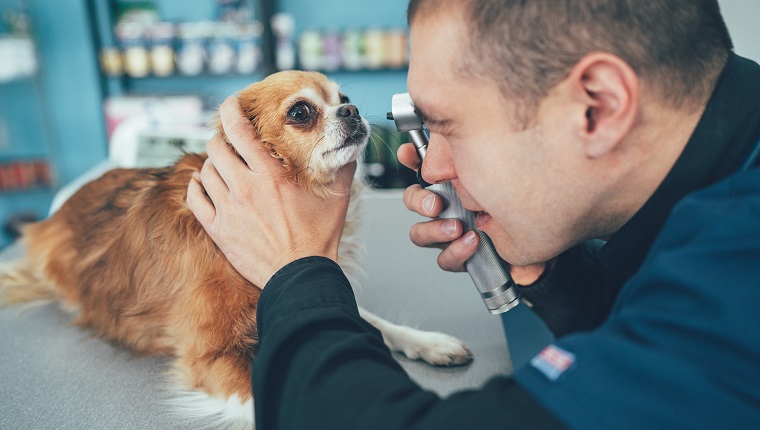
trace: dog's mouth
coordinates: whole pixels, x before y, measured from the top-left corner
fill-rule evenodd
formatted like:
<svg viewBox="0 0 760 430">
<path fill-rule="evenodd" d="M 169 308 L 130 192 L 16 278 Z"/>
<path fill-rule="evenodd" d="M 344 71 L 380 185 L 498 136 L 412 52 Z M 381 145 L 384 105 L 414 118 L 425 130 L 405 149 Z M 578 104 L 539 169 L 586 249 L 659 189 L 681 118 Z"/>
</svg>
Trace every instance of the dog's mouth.
<svg viewBox="0 0 760 430">
<path fill-rule="evenodd" d="M 340 146 L 335 150 L 338 150 L 354 146 L 363 145 L 367 141 L 368 133 L 366 126 L 362 125 L 353 135 L 348 136 Z"/>
<path fill-rule="evenodd" d="M 352 129 L 350 134 L 346 137 L 340 145 L 327 151 L 326 154 L 337 152 L 344 149 L 366 145 L 368 140 L 369 132 L 368 128 L 363 122 L 357 122 L 351 126 Z"/>
</svg>

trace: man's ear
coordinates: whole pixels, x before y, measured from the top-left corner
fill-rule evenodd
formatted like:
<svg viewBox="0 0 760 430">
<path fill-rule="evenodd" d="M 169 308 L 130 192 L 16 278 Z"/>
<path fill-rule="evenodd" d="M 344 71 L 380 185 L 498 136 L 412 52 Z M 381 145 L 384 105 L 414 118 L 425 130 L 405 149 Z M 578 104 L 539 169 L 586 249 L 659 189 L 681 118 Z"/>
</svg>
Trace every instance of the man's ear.
<svg viewBox="0 0 760 430">
<path fill-rule="evenodd" d="M 581 139 L 585 144 L 585 150 L 588 157 L 594 158 L 603 156 L 613 151 L 629 132 L 633 125 L 638 111 L 639 97 L 639 78 L 630 66 L 617 56 L 602 52 L 595 52 L 582 57 L 572 69 L 567 79 L 571 86 L 574 97 L 585 106 L 585 117 L 581 120 L 578 132 Z"/>
</svg>

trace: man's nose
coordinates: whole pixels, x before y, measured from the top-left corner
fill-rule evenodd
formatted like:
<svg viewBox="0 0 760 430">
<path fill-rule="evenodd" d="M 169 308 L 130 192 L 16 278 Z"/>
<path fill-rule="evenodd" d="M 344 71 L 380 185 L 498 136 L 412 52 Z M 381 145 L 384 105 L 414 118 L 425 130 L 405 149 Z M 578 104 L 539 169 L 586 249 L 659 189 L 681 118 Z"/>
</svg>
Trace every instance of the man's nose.
<svg viewBox="0 0 760 430">
<path fill-rule="evenodd" d="M 451 181 L 457 177 L 456 173 L 450 153 L 448 142 L 444 139 L 432 133 L 428 144 L 421 172 L 422 178 L 427 182 L 432 184 Z"/>
</svg>

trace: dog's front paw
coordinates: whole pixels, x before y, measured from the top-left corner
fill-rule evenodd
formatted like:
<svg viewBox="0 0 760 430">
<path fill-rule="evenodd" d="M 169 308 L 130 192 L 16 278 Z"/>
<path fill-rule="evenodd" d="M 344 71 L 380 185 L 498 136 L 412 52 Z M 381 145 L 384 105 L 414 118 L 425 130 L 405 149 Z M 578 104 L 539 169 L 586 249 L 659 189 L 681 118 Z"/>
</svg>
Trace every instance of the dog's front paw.
<svg viewBox="0 0 760 430">
<path fill-rule="evenodd" d="M 435 332 L 430 332 L 418 331 L 411 334 L 401 349 L 407 358 L 412 359 L 421 359 L 430 364 L 436 366 L 456 366 L 469 364 L 473 359 L 473 355 L 467 347 L 461 340 L 446 334 Z"/>
</svg>

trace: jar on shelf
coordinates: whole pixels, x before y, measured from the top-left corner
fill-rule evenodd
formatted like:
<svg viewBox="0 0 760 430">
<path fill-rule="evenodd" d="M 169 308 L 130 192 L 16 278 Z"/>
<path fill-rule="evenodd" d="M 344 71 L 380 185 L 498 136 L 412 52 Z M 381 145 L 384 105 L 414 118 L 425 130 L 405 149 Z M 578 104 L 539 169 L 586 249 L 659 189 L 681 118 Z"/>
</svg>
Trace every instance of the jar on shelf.
<svg viewBox="0 0 760 430">
<path fill-rule="evenodd" d="M 323 61 L 322 68 L 326 71 L 336 71 L 343 66 L 341 47 L 341 39 L 337 31 L 328 30 L 323 35 Z"/>
<path fill-rule="evenodd" d="M 292 15 L 285 13 L 277 13 L 271 19 L 271 25 L 275 40 L 275 56 L 276 66 L 278 70 L 289 70 L 295 68 L 295 58 L 294 37 L 295 21 Z"/>
<path fill-rule="evenodd" d="M 365 59 L 367 68 L 376 69 L 386 66 L 386 40 L 384 31 L 377 28 L 367 29 L 364 38 Z"/>
<path fill-rule="evenodd" d="M 209 23 L 205 22 L 186 22 L 178 25 L 178 36 L 175 55 L 176 66 L 179 73 L 188 76 L 196 76 L 201 74 L 204 70 L 206 53 L 205 44 L 206 38 L 209 32 Z"/>
<path fill-rule="evenodd" d="M 121 50 L 116 47 L 111 46 L 109 47 L 105 47 L 101 50 L 100 57 L 100 63 L 103 73 L 108 76 L 121 76 L 124 72 L 123 58 Z"/>
<path fill-rule="evenodd" d="M 306 30 L 303 31 L 299 40 L 299 57 L 301 69 L 309 70 L 320 70 L 323 66 L 324 47 L 322 34 L 315 30 Z"/>
<path fill-rule="evenodd" d="M 386 32 L 386 66 L 393 68 L 400 68 L 408 65 L 409 61 L 408 36 L 405 30 L 401 29 L 394 29 Z"/>
<path fill-rule="evenodd" d="M 341 54 L 343 67 L 349 70 L 357 70 L 365 67 L 364 54 L 364 34 L 358 30 L 354 29 L 348 29 L 343 33 L 341 47 Z"/>
<path fill-rule="evenodd" d="M 148 49 L 145 38 L 145 28 L 143 24 L 137 22 L 125 21 L 117 24 L 115 30 L 116 36 L 120 43 L 122 49 L 124 68 L 126 74 L 134 78 L 141 78 L 147 76 L 150 72 L 151 67 Z"/>
<path fill-rule="evenodd" d="M 172 75 L 175 69 L 174 58 L 174 42 L 176 31 L 174 24 L 167 22 L 161 22 L 151 26 L 149 32 L 151 44 L 150 53 L 153 74 L 160 77 L 164 77 Z"/>
<path fill-rule="evenodd" d="M 211 28 L 211 35 L 208 45 L 208 66 L 210 73 L 218 75 L 231 73 L 235 64 L 235 39 L 237 31 L 237 24 L 230 22 L 215 22 Z"/>
<path fill-rule="evenodd" d="M 257 70 L 262 60 L 261 43 L 261 39 L 263 31 L 263 25 L 259 22 L 255 21 L 250 23 L 240 24 L 238 28 L 237 43 L 237 56 L 235 68 L 236 72 L 243 75 L 252 74 Z"/>
<path fill-rule="evenodd" d="M 35 46 L 33 40 L 26 36 L 13 36 L 7 37 L 0 34 L 0 82 L 10 81 L 12 80 L 31 77 L 36 74 L 38 66 L 35 51 Z"/>
</svg>

